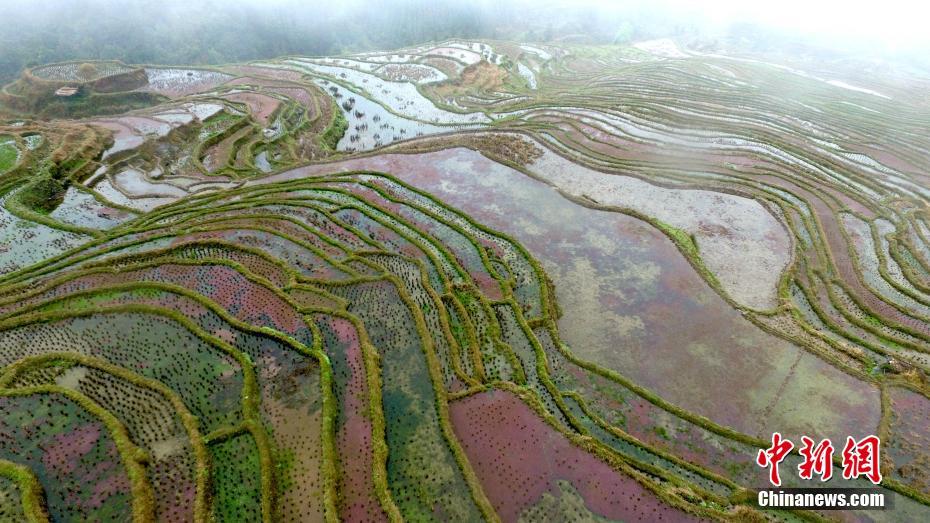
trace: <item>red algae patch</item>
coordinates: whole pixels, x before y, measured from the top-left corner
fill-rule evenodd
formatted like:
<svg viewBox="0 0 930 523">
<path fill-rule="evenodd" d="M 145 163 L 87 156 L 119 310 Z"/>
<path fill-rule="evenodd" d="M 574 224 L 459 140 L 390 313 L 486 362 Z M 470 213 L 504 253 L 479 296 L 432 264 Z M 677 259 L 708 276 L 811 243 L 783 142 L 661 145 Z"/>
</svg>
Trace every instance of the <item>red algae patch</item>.
<svg viewBox="0 0 930 523">
<path fill-rule="evenodd" d="M 577 356 L 623 374 L 673 403 L 742 432 L 755 435 L 776 430 L 793 434 L 815 429 L 817 433 L 838 434 L 849 428 L 850 421 L 832 413 L 848 403 L 866 406 L 856 418 L 875 428 L 879 417 L 878 389 L 857 381 L 830 366 L 815 364 L 799 347 L 761 330 L 732 308 L 705 283 L 671 241 L 653 226 L 627 215 L 587 208 L 569 201 L 551 187 L 469 149 L 455 148 L 422 154 L 387 154 L 298 168 L 252 182 L 262 184 L 333 172 L 363 170 L 384 171 L 443 200 L 488 226 L 508 234 L 528 248 L 552 280 L 564 315 L 558 321 L 561 338 Z"/>
<path fill-rule="evenodd" d="M 507 391 L 494 390 L 476 394 L 450 404 L 450 415 L 454 430 L 491 503 L 503 521 L 518 521 L 523 513 L 542 501 L 545 494 L 558 497 L 563 495 L 561 482 L 569 482 L 585 503 L 586 508 L 598 516 L 621 521 L 691 521 L 699 518 L 668 505 L 641 484 L 573 444 L 567 437 L 550 426 L 515 395 Z"/>
<path fill-rule="evenodd" d="M 242 92 L 224 96 L 225 99 L 234 102 L 243 103 L 247 105 L 254 119 L 262 125 L 268 125 L 270 117 L 280 105 L 280 101 L 272 97 L 255 93 L 247 92 Z"/>
<path fill-rule="evenodd" d="M 883 440 L 886 463 L 890 464 L 894 477 L 925 493 L 930 493 L 930 423 L 930 399 L 920 394 L 901 388 L 893 387 L 888 390 L 891 406 L 889 436 Z"/>
<path fill-rule="evenodd" d="M 364 365 L 362 348 L 358 333 L 350 321 L 339 317 L 316 313 L 314 319 L 320 327 L 325 340 L 327 351 L 333 362 L 336 395 L 340 402 L 336 432 L 337 449 L 341 460 L 341 472 L 339 476 L 340 506 L 340 516 L 347 521 L 385 521 L 386 517 L 378 501 L 372 476 L 373 454 L 371 417 L 369 411 L 369 392 Z"/>
</svg>

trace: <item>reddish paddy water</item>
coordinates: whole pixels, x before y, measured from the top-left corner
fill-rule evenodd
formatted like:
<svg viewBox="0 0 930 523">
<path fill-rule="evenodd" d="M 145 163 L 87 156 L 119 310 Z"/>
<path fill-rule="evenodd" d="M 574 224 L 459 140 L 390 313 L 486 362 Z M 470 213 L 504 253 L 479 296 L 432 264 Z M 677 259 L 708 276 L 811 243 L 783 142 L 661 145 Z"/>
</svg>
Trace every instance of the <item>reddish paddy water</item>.
<svg viewBox="0 0 930 523">
<path fill-rule="evenodd" d="M 452 403 L 450 407 L 450 416 L 456 433 L 491 503 L 504 522 L 517 521 L 523 512 L 539 502 L 545 494 L 558 498 L 564 496 L 557 482 L 567 482 L 585 502 L 585 508 L 596 515 L 619 521 L 695 521 L 699 519 L 666 504 L 632 478 L 620 472 L 574 444 L 565 436 L 551 427 L 516 396 L 509 392 L 497 390 L 477 394 Z M 547 456 L 541 461 L 537 456 Z"/>
<path fill-rule="evenodd" d="M 875 432 L 880 416 L 879 390 L 839 371 L 787 341 L 764 332 L 731 307 L 704 282 L 670 240 L 646 222 L 621 214 L 584 208 L 564 198 L 552 188 L 468 149 L 459 148 L 418 155 L 389 154 L 297 169 L 265 179 L 275 181 L 328 172 L 366 169 L 390 173 L 474 217 L 478 222 L 508 234 L 526 246 L 552 278 L 565 315 L 558 321 L 562 339 L 578 356 L 621 373 L 675 404 L 741 431 L 766 437 L 776 429 L 788 435 L 805 434 L 845 439 L 845 435 Z"/>
</svg>

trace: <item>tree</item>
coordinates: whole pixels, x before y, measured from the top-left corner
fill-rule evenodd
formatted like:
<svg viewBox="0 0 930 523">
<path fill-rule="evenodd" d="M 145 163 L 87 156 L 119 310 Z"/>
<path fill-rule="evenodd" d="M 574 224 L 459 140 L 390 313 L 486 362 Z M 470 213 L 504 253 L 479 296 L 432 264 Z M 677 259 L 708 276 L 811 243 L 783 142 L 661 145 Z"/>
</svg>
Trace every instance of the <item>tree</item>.
<svg viewBox="0 0 930 523">
<path fill-rule="evenodd" d="M 88 63 L 82 63 L 77 70 L 78 76 L 83 80 L 89 80 L 95 77 L 97 73 L 97 68 L 94 64 Z"/>
<path fill-rule="evenodd" d="M 625 44 L 631 41 L 634 32 L 634 28 L 632 24 L 628 21 L 623 21 L 620 25 L 618 29 L 615 34 L 613 41 L 614 44 Z"/>
</svg>

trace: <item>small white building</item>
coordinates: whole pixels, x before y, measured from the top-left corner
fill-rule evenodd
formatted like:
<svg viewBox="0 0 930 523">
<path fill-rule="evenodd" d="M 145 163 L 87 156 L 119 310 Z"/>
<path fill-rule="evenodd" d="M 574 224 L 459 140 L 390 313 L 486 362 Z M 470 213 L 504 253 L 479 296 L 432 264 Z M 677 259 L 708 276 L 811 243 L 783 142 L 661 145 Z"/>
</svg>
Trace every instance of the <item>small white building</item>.
<svg viewBox="0 0 930 523">
<path fill-rule="evenodd" d="M 55 95 L 61 97 L 70 97 L 75 95 L 79 92 L 79 87 L 65 86 L 60 88 L 55 91 Z"/>
</svg>

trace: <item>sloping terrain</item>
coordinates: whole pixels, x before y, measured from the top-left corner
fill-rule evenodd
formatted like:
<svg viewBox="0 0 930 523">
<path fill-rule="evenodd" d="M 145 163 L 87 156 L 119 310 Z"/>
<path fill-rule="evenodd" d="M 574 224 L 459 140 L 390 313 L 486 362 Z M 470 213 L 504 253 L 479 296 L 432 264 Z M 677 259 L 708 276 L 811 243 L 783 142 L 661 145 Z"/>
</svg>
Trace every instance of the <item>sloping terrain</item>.
<svg viewBox="0 0 930 523">
<path fill-rule="evenodd" d="M 930 231 L 926 84 L 917 78 L 872 76 L 866 84 L 844 66 L 768 63 L 765 57 L 706 55 L 676 48 L 673 43 L 599 47 L 452 41 L 395 51 L 338 57 L 292 57 L 207 70 L 120 66 L 145 74 L 145 84 L 125 92 L 156 94 L 146 108 L 69 120 L 40 120 L 24 106 L 1 106 L 9 115 L 0 135 L 0 520 L 271 521 L 617 521 L 764 520 L 925 521 L 930 513 L 930 430 L 924 418 L 930 407 Z M 767 483 L 754 458 L 775 430 L 795 439 L 882 436 L 884 491 L 895 494 L 893 512 L 759 511 L 751 490 Z M 782 463 L 787 486 L 808 486 L 796 476 L 797 453 Z M 36 71 L 72 76 L 80 65 L 55 64 Z"/>
</svg>

